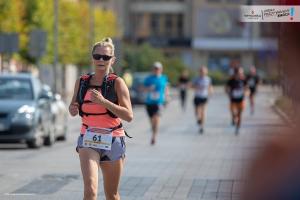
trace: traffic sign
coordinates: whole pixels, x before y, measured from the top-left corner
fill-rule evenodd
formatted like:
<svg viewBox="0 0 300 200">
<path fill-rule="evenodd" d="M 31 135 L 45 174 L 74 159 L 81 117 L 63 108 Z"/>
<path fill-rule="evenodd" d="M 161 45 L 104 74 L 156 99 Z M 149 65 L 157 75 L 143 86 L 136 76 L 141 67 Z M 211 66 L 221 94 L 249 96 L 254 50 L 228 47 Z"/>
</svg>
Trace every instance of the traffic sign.
<svg viewBox="0 0 300 200">
<path fill-rule="evenodd" d="M 31 31 L 29 37 L 29 52 L 30 56 L 35 57 L 33 58 L 38 58 L 42 57 L 45 53 L 46 49 L 46 45 L 47 33 L 44 31 L 40 29 L 36 29 L 36 30 Z"/>
</svg>

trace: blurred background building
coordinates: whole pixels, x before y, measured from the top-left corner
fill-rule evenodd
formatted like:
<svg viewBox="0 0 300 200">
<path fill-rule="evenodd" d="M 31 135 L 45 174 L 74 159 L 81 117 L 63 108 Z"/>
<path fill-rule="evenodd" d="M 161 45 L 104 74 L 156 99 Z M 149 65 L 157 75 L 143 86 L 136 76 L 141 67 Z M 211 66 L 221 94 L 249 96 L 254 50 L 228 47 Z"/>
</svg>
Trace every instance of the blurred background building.
<svg viewBox="0 0 300 200">
<path fill-rule="evenodd" d="M 20 1 L 18 5 L 8 1 L 4 1 L 11 10 L 6 13 L 2 11 L 3 19 L 0 24 L 0 32 L 6 33 L 18 33 L 21 38 L 17 49 L 12 52 L 1 53 L 0 71 L 26 71 L 31 65 L 43 81 L 67 96 L 73 92 L 74 83 L 78 75 L 92 69 L 90 54 L 90 47 L 97 41 L 107 36 L 112 37 L 116 46 L 116 52 L 117 62 L 114 67 L 115 71 L 121 75 L 126 69 L 132 72 L 140 72 L 149 71 L 151 63 L 155 60 L 160 60 L 166 67 L 165 72 L 170 78 L 171 82 L 175 84 L 181 71 L 187 67 L 194 71 L 201 65 L 207 65 L 211 72 L 216 72 L 214 77 L 210 74 L 214 80 L 220 79 L 219 83 L 226 79 L 226 74 L 231 67 L 241 66 L 247 69 L 252 65 L 256 65 L 260 71 L 265 73 L 270 77 L 274 74 L 278 74 L 278 68 L 277 41 L 279 29 L 279 23 L 240 23 L 240 5 L 267 5 L 278 4 L 273 0 L 121 0 L 90 0 L 86 1 L 72 0 L 52 0 L 59 3 L 56 7 L 52 5 L 51 9 L 42 1 Z M 31 37 L 31 31 L 44 31 L 47 37 L 43 50 L 35 49 L 39 56 L 31 56 L 32 48 L 41 44 L 37 37 Z M 11 26 L 14 18 L 9 15 L 16 17 L 19 24 Z M 58 11 L 58 17 L 54 20 L 53 15 Z M 19 6 L 23 7 L 23 11 L 16 11 Z M 143 48 L 145 42 L 152 46 Z M 3 40 L 0 36 L 0 48 Z M 58 55 L 53 60 L 54 52 Z M 58 28 L 54 28 L 55 23 Z M 58 34 L 54 34 L 58 29 Z M 24 14 L 27 18 L 22 17 Z"/>
<path fill-rule="evenodd" d="M 203 64 L 208 66 L 212 70 L 226 70 L 235 65 L 240 65 L 246 68 L 252 65 L 256 65 L 267 69 L 275 66 L 276 60 L 278 25 L 277 23 L 240 23 L 240 5 L 245 5 L 274 4 L 274 1 L 240 0 L 125 0 L 121 3 L 114 0 L 106 0 L 99 3 L 104 7 L 108 9 L 114 9 L 118 15 L 119 23 L 122 30 L 124 40 L 131 43 L 140 44 L 146 41 L 155 47 L 163 49 L 164 53 L 168 55 L 180 57 L 186 65 L 194 69 Z"/>
</svg>

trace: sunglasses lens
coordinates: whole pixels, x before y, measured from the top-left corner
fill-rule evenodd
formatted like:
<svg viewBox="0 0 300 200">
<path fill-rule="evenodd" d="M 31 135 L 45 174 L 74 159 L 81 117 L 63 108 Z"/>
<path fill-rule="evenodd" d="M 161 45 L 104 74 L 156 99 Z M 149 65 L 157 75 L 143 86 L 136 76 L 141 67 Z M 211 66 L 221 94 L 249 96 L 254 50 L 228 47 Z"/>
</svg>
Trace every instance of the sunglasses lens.
<svg viewBox="0 0 300 200">
<path fill-rule="evenodd" d="M 101 56 L 102 55 L 96 54 L 91 55 L 93 56 L 93 59 L 98 60 L 100 60 Z"/>
<path fill-rule="evenodd" d="M 111 59 L 112 57 L 113 56 L 104 55 L 96 54 L 91 55 L 93 56 L 93 59 L 97 60 L 104 59 L 102 60 L 107 61 Z"/>
<path fill-rule="evenodd" d="M 107 61 L 111 59 L 111 56 L 105 55 L 102 56 L 102 57 L 104 61 Z"/>
</svg>

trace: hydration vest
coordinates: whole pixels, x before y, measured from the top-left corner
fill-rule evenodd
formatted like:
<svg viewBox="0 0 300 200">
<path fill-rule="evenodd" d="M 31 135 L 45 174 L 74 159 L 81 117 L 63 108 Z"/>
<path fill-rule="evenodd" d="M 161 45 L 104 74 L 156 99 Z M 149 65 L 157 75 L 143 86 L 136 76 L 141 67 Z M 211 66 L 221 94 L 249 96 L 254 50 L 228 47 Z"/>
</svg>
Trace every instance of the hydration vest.
<svg viewBox="0 0 300 200">
<path fill-rule="evenodd" d="M 105 76 L 102 85 L 100 86 L 91 85 L 89 84 L 90 80 L 94 74 L 95 73 L 90 73 L 80 77 L 80 82 L 78 91 L 77 96 L 77 101 L 79 105 L 79 114 L 82 118 L 83 115 L 103 115 L 107 114 L 111 117 L 114 118 L 118 118 L 112 112 L 107 109 L 106 108 L 106 112 L 102 113 L 87 113 L 83 111 L 82 112 L 82 107 L 83 103 L 89 103 L 92 102 L 88 100 L 84 100 L 86 93 L 90 88 L 101 89 L 101 93 L 105 99 L 107 99 L 112 102 L 116 104 L 118 104 L 117 96 L 114 87 L 115 79 L 119 77 L 117 75 L 112 73 Z"/>
<path fill-rule="evenodd" d="M 101 89 L 101 93 L 105 99 L 106 99 L 114 103 L 114 104 L 118 104 L 117 93 L 116 95 L 115 88 L 115 81 L 118 77 L 116 74 L 112 73 L 109 74 L 104 77 L 102 85 L 100 86 L 91 85 L 89 84 L 90 80 L 94 74 L 95 73 L 89 73 L 80 77 L 80 81 L 76 99 L 79 105 L 79 114 L 82 118 L 85 114 L 86 116 L 91 115 L 106 115 L 106 114 L 113 118 L 117 118 L 117 116 L 107 109 L 106 108 L 106 112 L 100 113 L 87 113 L 82 110 L 82 107 L 83 103 L 88 103 L 92 102 L 88 100 L 84 100 L 85 96 L 89 88 Z M 124 126 L 120 123 L 119 125 L 115 127 L 111 127 L 112 131 L 120 128 Z M 126 137 L 132 138 L 128 135 L 124 129 Z M 85 124 L 82 125 L 87 127 L 89 127 Z"/>
</svg>

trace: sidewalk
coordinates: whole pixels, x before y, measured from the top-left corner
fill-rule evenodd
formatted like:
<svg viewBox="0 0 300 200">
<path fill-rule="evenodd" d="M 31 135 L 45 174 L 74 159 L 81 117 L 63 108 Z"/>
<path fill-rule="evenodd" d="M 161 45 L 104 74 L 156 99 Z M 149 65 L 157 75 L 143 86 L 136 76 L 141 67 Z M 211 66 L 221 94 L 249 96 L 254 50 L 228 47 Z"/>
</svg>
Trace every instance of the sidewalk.
<svg viewBox="0 0 300 200">
<path fill-rule="evenodd" d="M 271 103 L 275 96 L 274 92 L 269 88 L 261 88 L 257 97 L 255 115 L 251 117 L 249 107 L 245 110 L 240 134 L 236 136 L 234 128 L 230 125 L 231 121 L 228 106 L 228 100 L 222 88 L 215 88 L 215 93 L 210 99 L 208 104 L 206 125 L 204 134 L 200 136 L 194 115 L 192 100 L 192 93 L 189 94 L 187 111 L 182 112 L 177 98 L 174 98 L 163 112 L 158 140 L 155 146 L 150 146 L 150 124 L 143 106 L 135 106 L 133 122 L 124 124 L 126 129 L 133 139 L 127 139 L 127 155 L 120 187 L 121 200 L 239 200 L 241 189 L 245 181 L 245 173 L 253 155 L 262 148 L 265 141 L 277 135 L 282 136 L 286 127 L 280 117 L 272 110 Z M 83 193 L 83 185 L 78 158 L 75 148 L 76 140 L 80 126 L 80 118 L 70 118 L 68 131 L 69 135 L 67 142 L 57 143 L 53 148 L 43 148 L 39 150 L 12 150 L 0 152 L 2 160 L 0 179 L 0 199 L 27 200 L 81 200 Z M 103 183 L 100 175 L 98 200 L 104 200 Z M 272 128 L 281 133 L 276 135 Z"/>
<path fill-rule="evenodd" d="M 262 147 L 264 141 L 275 135 L 267 132 L 272 128 L 284 128 L 284 125 L 280 119 L 272 110 L 270 100 L 274 95 L 269 88 L 262 88 L 257 98 L 257 104 L 255 116 L 250 116 L 249 107 L 244 111 L 244 118 L 240 135 L 236 136 L 230 122 L 227 97 L 223 94 L 223 88 L 217 88 L 216 92 L 209 102 L 207 113 L 207 121 L 204 134 L 200 136 L 194 117 L 191 93 L 188 100 L 189 104 L 186 112 L 181 112 L 178 100 L 173 100 L 163 113 L 160 132 L 156 146 L 150 146 L 150 126 L 144 108 L 135 108 L 135 120 L 130 124 L 126 124 L 128 132 L 134 139 L 127 139 L 127 157 L 124 171 L 121 183 L 120 192 L 123 200 L 177 200 L 194 200 L 198 199 L 209 200 L 215 199 L 220 200 L 231 200 L 239 199 L 240 193 L 240 188 L 243 184 L 245 180 L 244 174 L 252 155 Z M 73 191 L 77 185 L 78 191 L 82 191 L 82 185 L 76 182 L 67 186 Z M 100 199 L 104 199 L 103 195 L 102 180 L 99 186 Z"/>
</svg>

